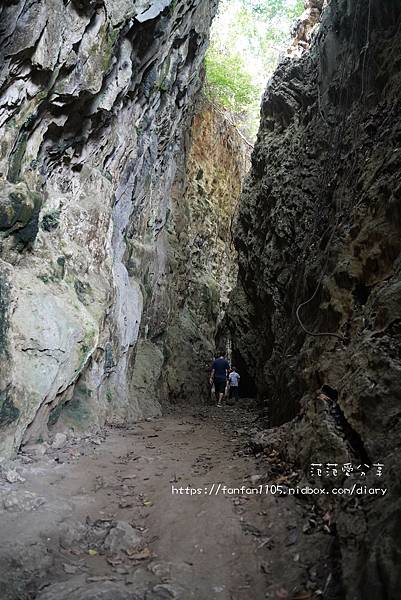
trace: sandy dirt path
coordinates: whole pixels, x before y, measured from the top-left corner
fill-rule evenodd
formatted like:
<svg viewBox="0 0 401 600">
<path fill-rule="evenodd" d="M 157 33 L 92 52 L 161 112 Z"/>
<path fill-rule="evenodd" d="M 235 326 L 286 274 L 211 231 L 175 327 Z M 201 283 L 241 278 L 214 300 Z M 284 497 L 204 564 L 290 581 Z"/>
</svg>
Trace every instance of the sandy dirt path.
<svg viewBox="0 0 401 600">
<path fill-rule="evenodd" d="M 261 506 L 262 498 L 217 492 L 218 484 L 232 488 L 250 484 L 249 477 L 255 474 L 255 459 L 244 450 L 241 422 L 255 418 L 250 412 L 245 416 L 232 408 L 219 409 L 212 407 L 204 413 L 166 416 L 157 420 L 139 423 L 128 429 L 108 429 L 99 436 L 89 436 L 58 450 L 49 450 L 46 455 L 16 469 L 26 481 L 2 485 L 1 495 L 8 508 L 0 514 L 2 544 L 1 559 L 10 566 L 2 575 L 4 596 L 7 600 L 96 598 L 125 599 L 181 598 L 235 600 L 265 598 L 266 582 L 263 566 L 264 539 L 259 527 L 267 527 Z M 113 544 L 110 540 L 110 532 L 117 525 L 117 535 L 121 540 Z M 198 491 L 186 494 L 185 487 Z"/>
<path fill-rule="evenodd" d="M 260 420 L 251 403 L 243 402 L 235 407 L 192 409 L 182 409 L 159 419 L 138 423 L 125 429 L 110 429 L 68 440 L 61 449 L 48 448 L 44 457 L 40 453 L 45 447 L 34 448 L 11 464 L 0 466 L 3 476 L 0 482 L 0 600 L 316 600 L 343 600 L 342 591 L 332 587 L 337 559 L 335 538 L 327 525 L 327 515 L 310 500 L 288 496 L 249 494 L 232 490 L 243 487 L 256 489 L 262 484 L 292 480 L 291 468 L 281 462 L 279 449 L 254 456 L 248 442 Z M 14 473 L 26 481 L 5 482 L 4 475 Z"/>
</svg>

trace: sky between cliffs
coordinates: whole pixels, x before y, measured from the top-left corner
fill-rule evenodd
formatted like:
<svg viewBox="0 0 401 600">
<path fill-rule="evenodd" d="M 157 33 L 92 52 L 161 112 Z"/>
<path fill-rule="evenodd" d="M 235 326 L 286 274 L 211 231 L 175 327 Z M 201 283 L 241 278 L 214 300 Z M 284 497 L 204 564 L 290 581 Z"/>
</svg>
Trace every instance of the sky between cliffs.
<svg viewBox="0 0 401 600">
<path fill-rule="evenodd" d="M 260 98 L 268 80 L 289 42 L 292 22 L 303 13 L 304 0 L 221 0 L 218 13 L 214 21 L 211 32 L 211 42 L 206 58 L 207 83 L 206 88 L 208 96 L 223 108 L 231 113 L 231 117 L 250 139 L 254 138 L 258 128 Z"/>
</svg>

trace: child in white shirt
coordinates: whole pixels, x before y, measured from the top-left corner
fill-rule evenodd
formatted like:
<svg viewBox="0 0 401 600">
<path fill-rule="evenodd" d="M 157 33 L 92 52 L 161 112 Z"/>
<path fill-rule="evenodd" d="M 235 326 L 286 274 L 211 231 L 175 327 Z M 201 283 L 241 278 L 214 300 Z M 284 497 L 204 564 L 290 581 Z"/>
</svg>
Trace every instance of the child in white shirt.
<svg viewBox="0 0 401 600">
<path fill-rule="evenodd" d="M 235 399 L 233 400 L 238 400 L 239 396 L 239 384 L 240 376 L 236 370 L 234 366 L 230 369 L 229 379 L 230 391 L 230 397 Z"/>
</svg>

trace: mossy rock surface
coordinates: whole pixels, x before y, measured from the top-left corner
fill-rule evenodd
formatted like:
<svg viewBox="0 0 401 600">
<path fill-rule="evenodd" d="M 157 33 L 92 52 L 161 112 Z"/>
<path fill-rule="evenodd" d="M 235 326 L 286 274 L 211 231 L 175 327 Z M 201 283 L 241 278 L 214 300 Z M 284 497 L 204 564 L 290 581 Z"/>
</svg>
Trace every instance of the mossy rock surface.
<svg viewBox="0 0 401 600">
<path fill-rule="evenodd" d="M 53 210 L 44 214 L 41 220 L 41 227 L 45 232 L 50 232 L 58 228 L 59 224 L 60 212 L 59 210 Z"/>
<path fill-rule="evenodd" d="M 81 281 L 80 279 L 76 279 L 74 283 L 74 287 L 76 294 L 78 298 L 82 304 L 86 305 L 89 303 L 91 295 L 91 288 L 89 283 Z"/>
<path fill-rule="evenodd" d="M 0 392 L 0 428 L 10 424 L 17 420 L 21 411 L 14 405 L 12 401 L 8 396 L 7 391 L 2 391 L 4 392 Z"/>
<path fill-rule="evenodd" d="M 36 192 L 28 190 L 27 186 L 23 182 L 15 185 L 7 184 L 0 190 L 0 231 L 5 232 L 7 236 L 11 234 L 15 235 L 16 239 L 24 244 L 33 243 L 38 232 L 39 224 L 39 215 L 43 200 L 42 196 Z"/>
<path fill-rule="evenodd" d="M 0 355 L 7 355 L 8 341 L 7 335 L 9 324 L 8 310 L 10 301 L 9 295 L 10 295 L 8 282 L 4 274 L 0 273 Z"/>
<path fill-rule="evenodd" d="M 74 429 L 83 430 L 89 426 L 93 417 L 89 404 L 93 392 L 84 382 L 76 384 L 72 399 L 59 407 L 56 407 L 51 414 L 55 411 L 53 417 L 54 423 L 60 419 L 64 424 L 70 426 Z M 49 419 L 49 424 L 52 424 Z"/>
</svg>

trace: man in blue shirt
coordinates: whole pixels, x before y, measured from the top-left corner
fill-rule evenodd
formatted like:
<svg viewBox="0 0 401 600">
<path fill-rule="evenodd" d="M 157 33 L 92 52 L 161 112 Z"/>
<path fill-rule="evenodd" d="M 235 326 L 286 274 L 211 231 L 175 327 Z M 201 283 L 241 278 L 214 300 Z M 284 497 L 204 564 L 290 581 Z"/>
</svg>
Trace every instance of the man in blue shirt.
<svg viewBox="0 0 401 600">
<path fill-rule="evenodd" d="M 225 358 L 223 352 L 221 352 L 218 358 L 215 359 L 212 365 L 212 369 L 210 379 L 210 384 L 214 384 L 216 397 L 218 401 L 216 406 L 221 407 L 222 405 L 222 400 L 224 395 L 230 367 L 229 364 Z"/>
</svg>

